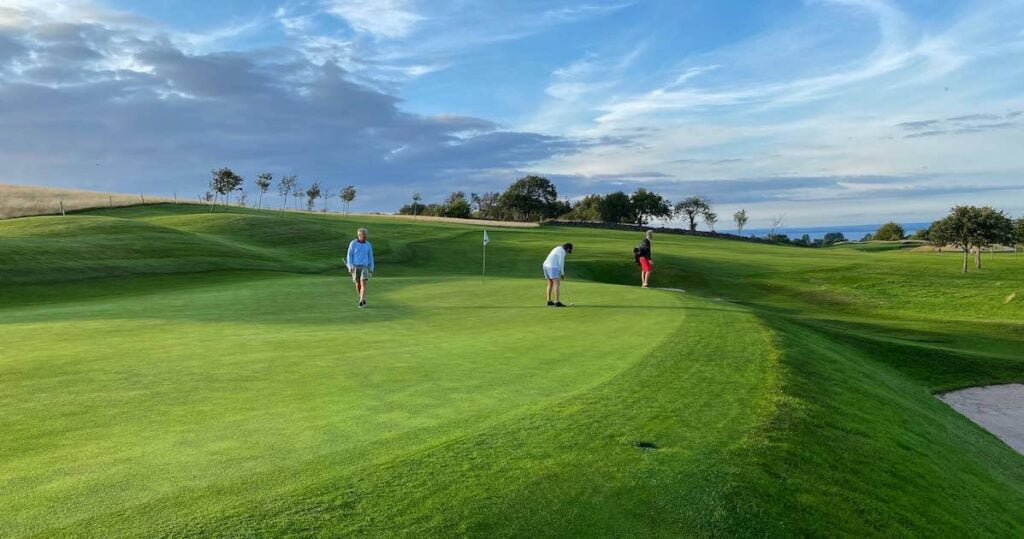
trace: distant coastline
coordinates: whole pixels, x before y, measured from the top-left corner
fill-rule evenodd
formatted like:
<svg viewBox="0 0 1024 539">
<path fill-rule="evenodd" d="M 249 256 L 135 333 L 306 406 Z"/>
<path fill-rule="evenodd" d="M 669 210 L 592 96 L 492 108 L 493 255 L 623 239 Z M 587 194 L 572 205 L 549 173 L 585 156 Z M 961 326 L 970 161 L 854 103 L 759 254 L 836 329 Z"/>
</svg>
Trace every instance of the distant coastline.
<svg viewBox="0 0 1024 539">
<path fill-rule="evenodd" d="M 799 238 L 806 234 L 812 239 L 823 238 L 826 233 L 841 232 L 847 240 L 860 240 L 865 234 L 873 234 L 882 223 L 877 224 L 818 226 L 794 227 L 784 227 L 776 230 L 775 234 L 784 234 L 791 238 Z M 927 228 L 932 223 L 926 222 L 919 222 L 915 223 L 902 223 L 907 235 L 911 234 L 920 229 Z M 770 231 L 768 228 L 751 228 L 743 230 L 745 235 L 767 236 Z M 735 232 L 735 229 L 720 227 L 722 232 Z"/>
</svg>

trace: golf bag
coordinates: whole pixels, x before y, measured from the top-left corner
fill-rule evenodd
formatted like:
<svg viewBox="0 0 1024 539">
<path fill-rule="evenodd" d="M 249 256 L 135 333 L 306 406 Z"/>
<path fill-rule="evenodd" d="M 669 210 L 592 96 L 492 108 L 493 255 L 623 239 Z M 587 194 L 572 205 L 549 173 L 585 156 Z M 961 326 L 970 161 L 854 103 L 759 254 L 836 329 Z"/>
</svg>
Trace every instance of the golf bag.
<svg viewBox="0 0 1024 539">
<path fill-rule="evenodd" d="M 648 245 L 646 239 L 637 244 L 637 245 L 633 250 L 634 260 L 637 265 L 640 265 L 640 258 L 645 257 L 650 258 L 650 254 Z"/>
</svg>

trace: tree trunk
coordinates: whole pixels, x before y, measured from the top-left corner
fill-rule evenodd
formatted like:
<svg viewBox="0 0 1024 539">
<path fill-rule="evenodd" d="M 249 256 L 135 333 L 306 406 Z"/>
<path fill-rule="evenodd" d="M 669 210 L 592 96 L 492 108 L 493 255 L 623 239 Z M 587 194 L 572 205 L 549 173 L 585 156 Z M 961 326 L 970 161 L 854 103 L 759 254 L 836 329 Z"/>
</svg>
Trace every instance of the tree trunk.
<svg viewBox="0 0 1024 539">
<path fill-rule="evenodd" d="M 286 208 L 287 202 L 287 196 L 288 196 L 287 192 L 284 196 L 284 200 L 281 212 L 283 216 L 283 214 Z"/>
<path fill-rule="evenodd" d="M 216 192 L 213 200 L 211 204 L 210 212 L 211 214 L 216 206 L 217 197 L 217 193 Z"/>
<path fill-rule="evenodd" d="M 963 251 L 963 256 L 962 273 L 968 273 L 969 248 L 965 248 Z"/>
<path fill-rule="evenodd" d="M 978 246 L 976 253 L 976 269 L 981 269 L 982 267 L 982 247 Z"/>
<path fill-rule="evenodd" d="M 257 210 L 261 209 L 261 205 L 262 193 L 263 195 L 262 191 L 261 191 L 258 198 L 258 205 Z"/>
</svg>

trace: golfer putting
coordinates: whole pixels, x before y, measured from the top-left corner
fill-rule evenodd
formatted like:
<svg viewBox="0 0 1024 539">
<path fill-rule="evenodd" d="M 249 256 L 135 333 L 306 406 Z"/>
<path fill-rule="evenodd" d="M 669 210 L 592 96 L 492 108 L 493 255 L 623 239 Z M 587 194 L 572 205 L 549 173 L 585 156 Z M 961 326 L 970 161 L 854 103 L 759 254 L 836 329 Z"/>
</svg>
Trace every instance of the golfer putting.
<svg viewBox="0 0 1024 539">
<path fill-rule="evenodd" d="M 346 259 L 346 265 L 356 288 L 359 297 L 358 308 L 365 308 L 367 304 L 366 299 L 366 289 L 367 281 L 371 278 L 375 268 L 372 246 L 367 239 L 368 231 L 364 228 L 358 228 L 357 233 L 357 238 L 351 241 L 348 248 Z"/>
<path fill-rule="evenodd" d="M 560 300 L 561 282 L 564 278 L 564 272 L 565 258 L 568 253 L 572 253 L 573 249 L 572 243 L 564 243 L 566 244 L 557 246 L 549 253 L 542 266 L 544 275 L 547 280 L 546 298 L 547 302 L 547 306 L 560 307 L 566 307 Z"/>
</svg>

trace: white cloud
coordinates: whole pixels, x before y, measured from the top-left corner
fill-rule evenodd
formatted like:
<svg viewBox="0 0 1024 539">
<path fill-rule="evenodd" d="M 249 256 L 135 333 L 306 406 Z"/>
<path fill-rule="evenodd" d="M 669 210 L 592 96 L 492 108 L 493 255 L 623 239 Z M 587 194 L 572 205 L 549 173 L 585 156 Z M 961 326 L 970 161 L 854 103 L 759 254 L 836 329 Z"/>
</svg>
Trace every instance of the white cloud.
<svg viewBox="0 0 1024 539">
<path fill-rule="evenodd" d="M 1024 65 L 1006 62 L 1017 46 L 1013 31 L 1024 18 L 1024 4 L 1009 2 L 982 4 L 966 11 L 943 28 L 924 29 L 889 2 L 868 0 L 823 0 L 810 3 L 810 8 L 873 22 L 878 38 L 864 54 L 843 60 L 816 63 L 805 58 L 827 44 L 819 38 L 782 33 L 759 35 L 745 42 L 695 56 L 674 59 L 688 68 L 664 71 L 655 87 L 625 94 L 617 81 L 635 78 L 633 71 L 603 79 L 601 85 L 561 88 L 569 93 L 586 91 L 587 107 L 559 117 L 563 124 L 540 121 L 529 123 L 590 139 L 627 132 L 631 143 L 590 146 L 572 154 L 556 156 L 541 164 L 542 169 L 569 175 L 627 174 L 630 170 L 656 170 L 671 176 L 659 187 L 669 191 L 673 182 L 688 180 L 722 181 L 740 178 L 857 177 L 876 175 L 898 178 L 929 174 L 910 182 L 891 181 L 883 184 L 853 181 L 778 191 L 779 200 L 768 206 L 775 213 L 798 200 L 835 200 L 826 204 L 833 210 L 860 196 L 874 199 L 908 191 L 917 196 L 935 192 L 929 203 L 941 207 L 972 189 L 969 185 L 958 190 L 935 174 L 981 178 L 980 193 L 999 178 L 1019 177 L 1024 171 L 1016 149 L 1023 129 L 1018 120 L 1004 117 L 1020 109 L 1023 96 L 1003 97 L 1024 75 Z M 947 128 L 940 136 L 909 139 L 897 123 L 972 114 L 999 116 L 1001 120 Z M 595 60 L 586 58 L 556 73 L 555 83 L 570 75 L 586 76 Z M 736 75 L 737 64 L 772 67 Z M 849 213 L 870 213 L 874 209 L 861 205 Z M 538 114 L 541 119 L 551 115 L 547 103 Z M 801 32 L 820 31 L 821 25 L 800 28 Z"/>
<path fill-rule="evenodd" d="M 410 2 L 406 0 L 331 0 L 326 7 L 327 12 L 343 19 L 355 30 L 383 38 L 398 38 L 403 37 L 411 33 L 417 24 L 425 18 L 413 10 Z"/>
<path fill-rule="evenodd" d="M 217 50 L 224 50 L 231 41 L 246 35 L 254 33 L 266 27 L 266 21 L 261 18 L 254 18 L 243 21 L 237 21 L 201 32 L 177 32 L 173 34 L 174 41 L 180 46 L 192 52 L 205 52 Z"/>
<path fill-rule="evenodd" d="M 285 47 L 273 50 L 196 52 L 181 46 L 181 37 L 150 29 L 106 25 L 103 19 L 83 24 L 70 24 L 33 9 L 19 8 L 19 27 L 0 29 L 0 37 L 15 44 L 0 56 L 0 74 L 13 62 L 23 62 L 18 76 L 0 76 L 0 160 L 5 164 L 0 179 L 123 190 L 205 189 L 206 171 L 226 162 L 246 176 L 267 170 L 293 172 L 330 183 L 355 178 L 373 190 L 366 201 L 388 209 L 389 197 L 413 177 L 426 184 L 483 176 L 495 169 L 513 170 L 559 153 L 572 152 L 580 143 L 561 137 L 505 131 L 487 119 L 454 115 L 427 116 L 400 109 L 400 98 L 356 81 L 334 62 L 317 63 Z M 39 153 L 41 148 L 61 148 L 60 152 Z M 431 66 L 411 66 L 422 73 Z"/>
</svg>

